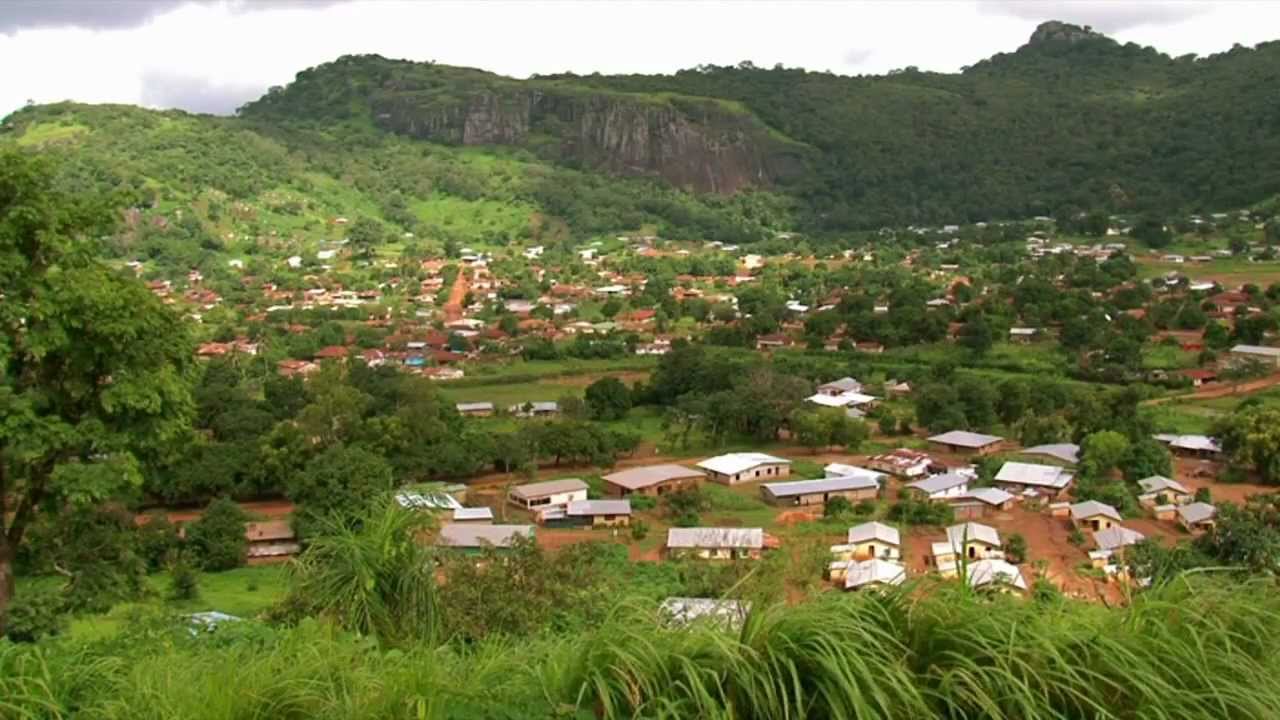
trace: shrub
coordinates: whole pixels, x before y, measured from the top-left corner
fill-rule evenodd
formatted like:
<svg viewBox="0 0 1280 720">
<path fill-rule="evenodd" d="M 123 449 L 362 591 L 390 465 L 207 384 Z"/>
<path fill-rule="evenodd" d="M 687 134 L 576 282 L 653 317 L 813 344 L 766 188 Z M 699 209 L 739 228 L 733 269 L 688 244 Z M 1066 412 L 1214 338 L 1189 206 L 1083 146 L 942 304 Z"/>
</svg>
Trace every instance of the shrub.
<svg viewBox="0 0 1280 720">
<path fill-rule="evenodd" d="M 825 504 L 824 509 L 824 517 L 838 517 L 852 512 L 853 508 L 852 503 L 846 498 L 841 496 L 837 496 L 829 499 Z"/>
<path fill-rule="evenodd" d="M 211 503 L 199 520 L 191 524 L 187 530 L 187 542 L 195 560 L 203 569 L 217 572 L 244 565 L 248 543 L 245 533 L 246 513 L 229 499 L 221 498 Z"/>
<path fill-rule="evenodd" d="M 199 575 L 194 563 L 188 553 L 178 553 L 175 558 L 170 568 L 169 599 L 179 601 L 196 600 L 199 596 Z"/>
<path fill-rule="evenodd" d="M 878 426 L 879 430 L 882 435 L 893 435 L 897 426 L 897 420 L 893 415 L 886 413 L 878 419 Z"/>
<path fill-rule="evenodd" d="M 649 530 L 648 524 L 641 520 L 633 520 L 630 527 L 631 536 L 633 540 L 639 541 L 646 538 Z"/>
<path fill-rule="evenodd" d="M 927 500 L 917 499 L 909 495 L 902 498 L 889 509 L 889 519 L 909 525 L 945 525 L 951 523 L 954 519 L 954 511 L 952 507 L 944 503 L 935 503 Z"/>
<path fill-rule="evenodd" d="M 1212 503 L 1212 494 L 1209 487 L 1200 487 L 1195 491 L 1194 498 L 1196 502 Z"/>
<path fill-rule="evenodd" d="M 1074 546 L 1078 547 L 1084 544 L 1086 539 L 1082 531 L 1077 527 L 1073 527 L 1068 537 L 1068 542 Z"/>
<path fill-rule="evenodd" d="M 1004 551 L 1007 558 L 1010 562 L 1017 564 L 1025 562 L 1027 553 L 1027 543 L 1024 537 L 1018 533 L 1011 533 L 1006 536 L 1004 544 Z"/>
<path fill-rule="evenodd" d="M 65 629 L 67 622 L 64 601 L 59 590 L 55 588 L 49 587 L 36 590 L 27 590 L 17 595 L 13 600 L 8 609 L 5 637 L 15 642 L 35 642 L 43 638 L 58 635 Z"/>
<path fill-rule="evenodd" d="M 138 551 L 147 564 L 149 570 L 156 571 L 163 569 L 173 553 L 183 544 L 177 529 L 168 519 L 167 514 L 161 512 L 149 516 L 149 521 L 137 530 Z"/>
<path fill-rule="evenodd" d="M 653 510 L 657 505 L 657 499 L 651 496 L 641 495 L 635 495 L 630 498 L 631 504 L 633 510 Z"/>
</svg>

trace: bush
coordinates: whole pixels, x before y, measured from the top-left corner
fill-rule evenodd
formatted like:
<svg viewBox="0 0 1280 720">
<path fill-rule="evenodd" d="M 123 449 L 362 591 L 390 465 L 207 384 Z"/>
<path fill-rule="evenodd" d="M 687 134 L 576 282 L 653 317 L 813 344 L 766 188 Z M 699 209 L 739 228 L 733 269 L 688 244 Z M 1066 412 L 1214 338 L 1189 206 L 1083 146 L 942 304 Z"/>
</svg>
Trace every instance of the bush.
<svg viewBox="0 0 1280 720">
<path fill-rule="evenodd" d="M 829 499 L 825 504 L 824 509 L 824 517 L 838 517 L 852 512 L 853 508 L 852 503 L 846 498 L 841 496 L 837 496 Z"/>
<path fill-rule="evenodd" d="M 187 542 L 194 559 L 203 569 L 216 572 L 235 568 L 244 565 L 248 543 L 245 533 L 246 514 L 232 500 L 221 498 L 211 503 L 201 517 L 187 528 Z"/>
<path fill-rule="evenodd" d="M 896 419 L 892 414 L 885 413 L 878 419 L 878 427 L 881 434 L 886 436 L 893 435 L 898 424 Z"/>
<path fill-rule="evenodd" d="M 908 525 L 948 525 L 954 520 L 954 511 L 952 507 L 944 503 L 935 503 L 927 500 L 917 499 L 911 496 L 905 496 L 890 508 L 888 515 L 890 519 Z"/>
<path fill-rule="evenodd" d="M 1068 537 L 1068 542 L 1074 546 L 1079 547 L 1083 545 L 1086 539 L 1082 531 L 1077 527 L 1073 527 Z"/>
<path fill-rule="evenodd" d="M 645 539 L 649 530 L 648 524 L 641 520 L 633 520 L 631 523 L 630 530 L 632 539 L 638 541 Z"/>
<path fill-rule="evenodd" d="M 138 551 L 147 564 L 149 571 L 160 571 L 170 561 L 172 554 L 180 548 L 182 542 L 177 529 L 168 519 L 167 514 L 160 512 L 149 516 L 149 521 L 138 528 L 137 535 Z"/>
<path fill-rule="evenodd" d="M 1004 552 L 1008 561 L 1017 565 L 1026 561 L 1027 551 L 1027 543 L 1024 537 L 1018 533 L 1011 533 L 1006 536 L 1004 544 Z"/>
<path fill-rule="evenodd" d="M 1200 487 L 1195 491 L 1194 498 L 1196 502 L 1212 503 L 1212 494 L 1209 487 Z"/>
<path fill-rule="evenodd" d="M 177 601 L 185 601 L 199 599 L 199 574 L 191 558 L 188 553 L 178 553 L 175 558 L 170 568 L 169 599 Z"/>
<path fill-rule="evenodd" d="M 5 637 L 15 642 L 35 642 L 43 638 L 58 635 L 65 629 L 67 622 L 64 601 L 59 590 L 55 588 L 44 588 L 37 590 L 29 590 L 16 595 L 8 609 Z"/>
<path fill-rule="evenodd" d="M 630 497 L 632 510 L 653 510 L 657 505 L 657 499 L 651 496 L 643 495 L 635 495 Z"/>
</svg>

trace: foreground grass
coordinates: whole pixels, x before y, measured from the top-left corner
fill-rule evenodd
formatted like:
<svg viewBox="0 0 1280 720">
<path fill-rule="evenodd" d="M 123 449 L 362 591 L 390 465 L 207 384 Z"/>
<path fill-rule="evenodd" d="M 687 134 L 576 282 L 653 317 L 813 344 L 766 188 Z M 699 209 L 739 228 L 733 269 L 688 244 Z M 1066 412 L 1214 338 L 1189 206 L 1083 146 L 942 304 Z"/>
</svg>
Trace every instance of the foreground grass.
<svg viewBox="0 0 1280 720">
<path fill-rule="evenodd" d="M 652 608 L 622 603 L 610 621 L 561 636 L 487 640 L 474 645 L 408 645 L 392 650 L 310 620 L 288 630 L 246 623 L 201 636 L 149 627 L 111 643 L 50 642 L 33 648 L 0 644 L 0 716 L 20 718 L 343 718 L 715 718 L 719 719 L 826 718 L 1115 718 L 1266 718 L 1280 716 L 1280 597 L 1272 581 L 1216 582 L 1186 579 L 1138 596 L 1127 608 L 1115 609 L 1047 597 L 1037 600 L 978 597 L 952 584 L 880 596 L 831 594 L 794 606 L 756 607 L 737 632 L 704 625 L 676 629 L 658 622 Z"/>
</svg>

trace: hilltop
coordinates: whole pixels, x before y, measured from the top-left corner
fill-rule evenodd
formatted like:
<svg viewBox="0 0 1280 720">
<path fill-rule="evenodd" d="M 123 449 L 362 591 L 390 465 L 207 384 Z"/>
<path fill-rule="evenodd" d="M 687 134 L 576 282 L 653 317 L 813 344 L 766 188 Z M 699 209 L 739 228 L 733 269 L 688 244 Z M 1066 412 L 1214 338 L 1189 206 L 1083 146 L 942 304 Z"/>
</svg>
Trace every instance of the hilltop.
<svg viewBox="0 0 1280 720">
<path fill-rule="evenodd" d="M 703 66 L 663 76 L 558 75 L 515 80 L 479 70 L 352 55 L 305 71 L 227 119 L 113 106 L 63 104 L 23 109 L 5 120 L 0 137 L 72 156 L 77 183 L 127 191 L 126 204 L 168 211 L 181 208 L 209 234 L 289 234 L 341 215 L 369 216 L 403 232 L 466 243 L 656 231 L 666 237 L 751 242 L 788 229 L 820 236 L 892 225 L 965 222 L 1091 211 L 1165 215 L 1243 207 L 1280 193 L 1280 167 L 1270 161 L 1280 150 L 1280 95 L 1280 42 L 1203 58 L 1176 58 L 1064 23 L 1044 23 L 1025 45 L 949 75 L 906 68 L 883 76 L 851 77 L 784 67 Z M 226 215 L 254 217 L 252 222 L 229 222 Z"/>
</svg>

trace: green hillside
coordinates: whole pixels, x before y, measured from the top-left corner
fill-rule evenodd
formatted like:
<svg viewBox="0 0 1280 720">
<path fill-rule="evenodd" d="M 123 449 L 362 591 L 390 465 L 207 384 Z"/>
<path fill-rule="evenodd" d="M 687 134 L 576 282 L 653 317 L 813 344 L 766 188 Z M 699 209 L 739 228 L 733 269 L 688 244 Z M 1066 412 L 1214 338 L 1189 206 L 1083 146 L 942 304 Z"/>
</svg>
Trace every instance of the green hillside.
<svg viewBox="0 0 1280 720">
<path fill-rule="evenodd" d="M 647 230 L 672 238 L 750 242 L 778 231 L 802 229 L 816 235 L 913 223 L 948 223 L 1093 211 L 1164 215 L 1250 206 L 1280 192 L 1280 94 L 1280 42 L 1203 58 L 1176 58 L 1070 26 L 1047 22 L 1024 47 L 950 75 L 905 70 L 884 76 L 848 77 L 797 69 L 705 66 L 666 76 L 561 76 L 516 80 L 477 70 L 364 56 L 348 57 L 299 73 L 295 81 L 245 106 L 236 118 L 218 118 L 117 106 L 51 105 L 20 110 L 0 125 L 0 140 L 48 150 L 69 160 L 66 180 L 77 188 L 118 191 L 140 229 L 125 239 L 148 253 L 238 252 L 306 239 L 337 239 L 334 218 L 374 218 L 398 239 L 419 243 L 557 242 Z"/>
</svg>

